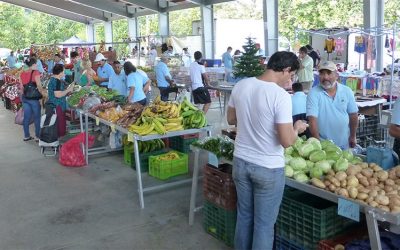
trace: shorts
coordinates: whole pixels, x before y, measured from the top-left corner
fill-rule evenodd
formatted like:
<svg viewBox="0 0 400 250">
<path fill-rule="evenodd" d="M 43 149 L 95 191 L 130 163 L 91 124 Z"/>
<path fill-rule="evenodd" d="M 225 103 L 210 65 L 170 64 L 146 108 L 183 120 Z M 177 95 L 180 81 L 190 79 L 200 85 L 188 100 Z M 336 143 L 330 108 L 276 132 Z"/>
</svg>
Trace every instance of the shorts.
<svg viewBox="0 0 400 250">
<path fill-rule="evenodd" d="M 195 105 L 196 104 L 206 104 L 211 103 L 211 100 L 209 92 L 207 88 L 203 87 L 200 87 L 192 91 L 193 96 Z"/>
</svg>

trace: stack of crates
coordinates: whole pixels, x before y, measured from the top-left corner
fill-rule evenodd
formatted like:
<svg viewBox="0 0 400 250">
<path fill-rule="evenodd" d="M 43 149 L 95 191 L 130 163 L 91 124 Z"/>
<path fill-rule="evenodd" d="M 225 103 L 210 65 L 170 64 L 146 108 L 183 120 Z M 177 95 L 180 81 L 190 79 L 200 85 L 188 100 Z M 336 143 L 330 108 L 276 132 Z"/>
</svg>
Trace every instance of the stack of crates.
<svg viewBox="0 0 400 250">
<path fill-rule="evenodd" d="M 337 204 L 328 201 L 304 192 L 287 188 L 285 190 L 276 224 L 276 233 L 277 237 L 293 243 L 299 247 L 306 249 L 316 249 L 320 240 L 336 236 L 354 224 L 354 222 L 350 220 L 338 215 L 337 210 Z"/>
<path fill-rule="evenodd" d="M 161 180 L 166 180 L 172 177 L 188 173 L 188 156 L 187 154 L 175 151 L 171 151 L 165 154 L 173 153 L 177 154 L 179 158 L 175 159 L 160 159 L 160 156 L 163 156 L 163 154 L 157 156 L 153 155 L 149 157 L 149 175 Z"/>
<path fill-rule="evenodd" d="M 190 151 L 190 145 L 194 142 L 198 140 L 199 136 L 198 132 L 194 134 L 191 134 L 173 137 L 172 136 L 169 140 L 169 144 L 170 148 L 174 149 L 180 152 L 187 153 Z"/>
<path fill-rule="evenodd" d="M 229 164 L 221 164 L 217 168 L 211 165 L 206 165 L 204 169 L 203 186 L 203 192 L 205 200 L 203 211 L 203 223 L 205 231 L 214 237 L 222 241 L 228 246 L 233 247 L 236 222 L 236 208 L 237 198 L 235 185 L 232 176 L 232 166 Z"/>
<path fill-rule="evenodd" d="M 144 153 L 139 153 L 140 161 L 141 173 L 150 171 L 149 170 L 149 157 L 151 156 L 155 156 L 160 155 L 166 152 L 168 150 L 164 149 L 154 151 L 150 152 Z M 131 146 L 127 145 L 124 145 L 124 163 L 132 168 L 132 169 L 136 170 L 136 165 L 134 152 Z"/>
</svg>

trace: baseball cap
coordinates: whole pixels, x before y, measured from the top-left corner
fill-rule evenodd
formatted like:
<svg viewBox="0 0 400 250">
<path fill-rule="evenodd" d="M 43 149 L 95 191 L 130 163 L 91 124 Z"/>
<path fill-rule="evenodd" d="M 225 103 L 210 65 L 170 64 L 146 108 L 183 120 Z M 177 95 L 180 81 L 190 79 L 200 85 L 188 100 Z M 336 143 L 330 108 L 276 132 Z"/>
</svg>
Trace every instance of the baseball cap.
<svg viewBox="0 0 400 250">
<path fill-rule="evenodd" d="M 326 61 L 322 63 L 319 66 L 318 71 L 325 70 L 333 71 L 337 71 L 337 68 L 335 63 L 331 61 Z"/>
<path fill-rule="evenodd" d="M 95 60 L 93 61 L 97 62 L 105 60 L 107 60 L 107 57 L 106 59 L 102 53 L 98 53 L 96 56 Z"/>
</svg>

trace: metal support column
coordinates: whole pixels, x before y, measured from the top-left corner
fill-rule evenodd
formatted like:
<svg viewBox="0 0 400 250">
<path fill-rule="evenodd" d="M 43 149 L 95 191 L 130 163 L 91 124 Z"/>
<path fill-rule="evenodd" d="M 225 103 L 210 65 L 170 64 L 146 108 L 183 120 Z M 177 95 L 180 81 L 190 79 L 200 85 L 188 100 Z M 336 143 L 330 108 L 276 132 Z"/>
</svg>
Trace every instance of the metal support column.
<svg viewBox="0 0 400 250">
<path fill-rule="evenodd" d="M 376 71 L 377 71 L 381 72 L 385 66 L 383 65 L 384 41 L 385 37 L 383 36 L 378 36 L 376 39 L 376 55 L 377 53 L 376 62 Z M 377 21 L 376 23 L 378 27 L 383 27 L 384 23 L 384 2 L 386 1 L 378 1 L 377 7 Z"/>
<path fill-rule="evenodd" d="M 159 34 L 159 35 L 164 36 L 169 36 L 170 32 L 169 27 L 169 14 L 168 12 L 158 13 Z M 168 1 L 164 0 L 158 0 L 158 7 L 161 8 L 167 8 L 168 6 Z"/>
<path fill-rule="evenodd" d="M 95 41 L 95 33 L 94 24 L 92 23 L 88 23 L 90 24 L 86 24 L 86 39 L 88 43 L 94 43 Z"/>
<path fill-rule="evenodd" d="M 370 29 L 378 26 L 377 23 L 378 2 L 380 2 L 380 0 L 363 0 L 363 5 L 364 29 L 368 31 Z M 362 69 L 366 70 L 367 62 L 367 57 L 368 56 L 364 55 L 363 65 L 359 65 L 359 68 Z M 379 59 L 379 53 L 377 53 L 377 63 Z M 370 33 L 375 34 L 375 31 Z M 372 72 L 375 69 L 371 69 Z"/>
<path fill-rule="evenodd" d="M 202 48 L 203 58 L 212 59 L 214 59 L 215 55 L 215 43 L 214 24 L 213 5 L 204 5 L 200 7 L 201 11 L 201 15 L 202 41 Z"/>
<path fill-rule="evenodd" d="M 263 12 L 264 30 L 265 52 L 265 56 L 270 56 L 277 51 L 278 51 L 278 0 L 263 0 Z"/>
<path fill-rule="evenodd" d="M 130 39 L 135 40 L 138 35 L 138 24 L 136 16 L 135 18 L 128 18 L 128 34 Z M 131 43 L 129 45 L 130 52 L 134 48 L 135 44 Z"/>
<path fill-rule="evenodd" d="M 107 43 L 112 43 L 113 41 L 112 23 L 111 21 L 110 21 L 106 22 L 104 22 L 105 41 Z"/>
</svg>

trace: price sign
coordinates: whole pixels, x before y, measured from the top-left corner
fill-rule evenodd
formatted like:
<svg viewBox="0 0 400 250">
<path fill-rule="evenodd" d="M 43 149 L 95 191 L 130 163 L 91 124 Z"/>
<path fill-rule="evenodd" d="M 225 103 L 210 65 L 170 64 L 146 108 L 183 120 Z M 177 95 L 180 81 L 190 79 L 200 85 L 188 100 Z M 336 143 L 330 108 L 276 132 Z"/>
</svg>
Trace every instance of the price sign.
<svg viewBox="0 0 400 250">
<path fill-rule="evenodd" d="M 113 124 L 112 123 L 110 127 L 112 132 L 115 133 L 115 125 Z"/>
<path fill-rule="evenodd" d="M 100 121 L 99 122 L 99 118 L 97 116 L 95 119 L 96 126 L 98 126 Z"/>
<path fill-rule="evenodd" d="M 133 134 L 130 132 L 129 131 L 127 137 L 128 135 L 128 140 L 129 142 L 133 142 Z"/>
<path fill-rule="evenodd" d="M 342 216 L 353 220 L 359 222 L 359 208 L 360 210 L 359 204 L 353 202 L 345 199 L 339 198 L 338 199 L 338 214 Z"/>
<path fill-rule="evenodd" d="M 219 162 L 218 159 L 216 155 L 210 152 L 208 154 L 208 164 L 212 165 L 216 167 L 218 167 L 219 163 L 218 165 Z"/>
</svg>

